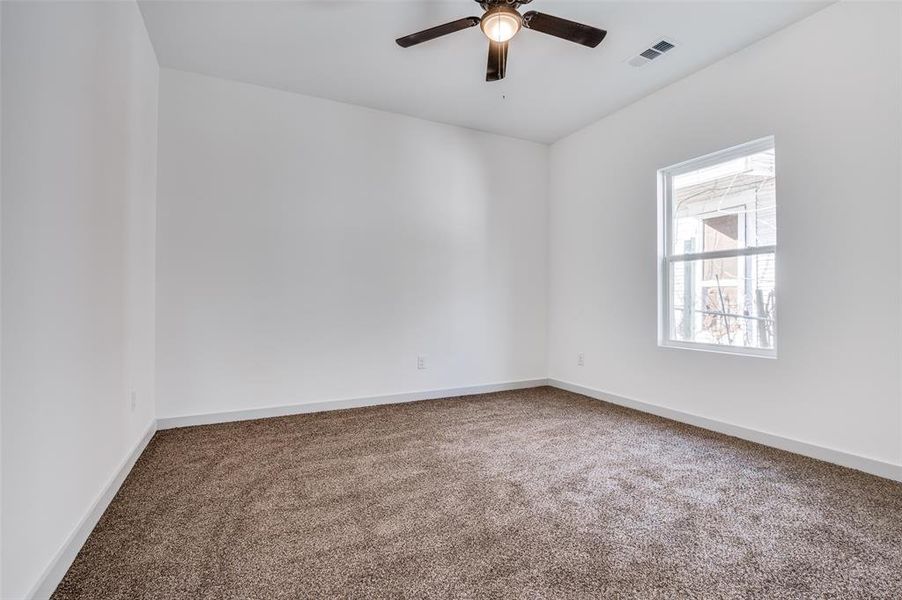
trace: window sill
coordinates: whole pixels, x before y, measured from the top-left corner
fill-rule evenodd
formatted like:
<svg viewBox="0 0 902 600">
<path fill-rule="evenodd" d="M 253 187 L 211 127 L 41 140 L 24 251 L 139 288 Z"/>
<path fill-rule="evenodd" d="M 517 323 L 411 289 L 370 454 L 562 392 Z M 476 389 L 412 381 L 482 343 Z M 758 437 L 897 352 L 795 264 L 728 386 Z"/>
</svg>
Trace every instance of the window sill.
<svg viewBox="0 0 902 600">
<path fill-rule="evenodd" d="M 755 358 L 759 358 L 777 360 L 777 352 L 776 348 L 770 349 L 764 349 L 730 346 L 700 343 L 673 341 L 660 341 L 658 345 L 661 348 L 669 349 L 688 350 Z"/>
</svg>

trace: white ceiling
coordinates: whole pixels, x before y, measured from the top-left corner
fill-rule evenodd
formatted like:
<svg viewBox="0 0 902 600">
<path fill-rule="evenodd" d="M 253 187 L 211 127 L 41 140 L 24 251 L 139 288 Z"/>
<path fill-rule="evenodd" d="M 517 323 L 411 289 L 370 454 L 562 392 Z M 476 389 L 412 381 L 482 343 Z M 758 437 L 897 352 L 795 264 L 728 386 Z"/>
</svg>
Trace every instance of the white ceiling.
<svg viewBox="0 0 902 600">
<path fill-rule="evenodd" d="M 512 40 L 506 80 L 485 83 L 487 41 L 476 27 L 406 49 L 396 46 L 394 38 L 462 17 L 482 14 L 474 0 L 432 1 L 259 1 L 231 2 L 144 0 L 140 5 L 161 66 L 272 87 L 541 142 L 551 142 L 824 7 L 822 2 L 618 2 L 537 0 L 521 9 L 545 12 L 609 30 L 600 47 L 591 49 L 532 31 L 523 31 Z M 678 42 L 678 48 L 642 68 L 631 67 L 625 62 L 663 36 Z"/>
</svg>

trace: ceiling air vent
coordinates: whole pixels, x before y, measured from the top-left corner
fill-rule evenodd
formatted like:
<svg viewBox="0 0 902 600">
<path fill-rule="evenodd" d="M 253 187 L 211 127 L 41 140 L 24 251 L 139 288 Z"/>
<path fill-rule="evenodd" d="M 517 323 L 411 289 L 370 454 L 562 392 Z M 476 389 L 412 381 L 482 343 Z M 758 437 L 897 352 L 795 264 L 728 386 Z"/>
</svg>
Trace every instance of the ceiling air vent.
<svg viewBox="0 0 902 600">
<path fill-rule="evenodd" d="M 656 44 L 652 46 L 652 50 L 653 49 L 661 53 L 667 52 L 675 47 L 675 44 L 672 43 L 665 40 L 662 40 Z"/>
<path fill-rule="evenodd" d="M 636 67 L 641 67 L 658 58 L 663 54 L 675 48 L 676 44 L 671 41 L 662 39 L 639 53 L 628 61 L 629 64 Z"/>
</svg>

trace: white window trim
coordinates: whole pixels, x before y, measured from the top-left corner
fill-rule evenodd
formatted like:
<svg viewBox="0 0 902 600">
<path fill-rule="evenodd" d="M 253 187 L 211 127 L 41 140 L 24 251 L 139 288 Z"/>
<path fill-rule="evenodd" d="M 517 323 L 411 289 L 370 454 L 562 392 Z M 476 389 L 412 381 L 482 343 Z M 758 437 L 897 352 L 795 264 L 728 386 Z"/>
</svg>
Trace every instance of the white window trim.
<svg viewBox="0 0 902 600">
<path fill-rule="evenodd" d="M 774 326 L 775 333 L 772 348 L 757 348 L 712 344 L 671 339 L 671 316 L 670 264 L 692 260 L 739 257 L 773 253 L 777 262 L 777 245 L 720 250 L 675 255 L 670 254 L 672 219 L 670 196 L 670 185 L 673 177 L 684 173 L 701 169 L 724 162 L 771 149 L 775 147 L 774 136 L 769 136 L 658 170 L 658 347 L 695 350 L 725 354 L 777 359 L 778 327 L 775 319 Z"/>
</svg>

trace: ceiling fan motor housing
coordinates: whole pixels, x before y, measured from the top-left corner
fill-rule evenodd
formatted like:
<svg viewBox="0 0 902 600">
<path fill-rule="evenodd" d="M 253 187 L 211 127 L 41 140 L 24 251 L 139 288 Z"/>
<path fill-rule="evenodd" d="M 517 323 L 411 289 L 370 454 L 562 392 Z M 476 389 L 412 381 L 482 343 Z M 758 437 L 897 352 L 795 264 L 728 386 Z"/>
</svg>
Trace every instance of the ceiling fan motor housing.
<svg viewBox="0 0 902 600">
<path fill-rule="evenodd" d="M 484 10 L 488 10 L 493 7 L 504 6 L 515 9 L 522 5 L 532 2 L 532 0 L 475 0 Z"/>
</svg>

